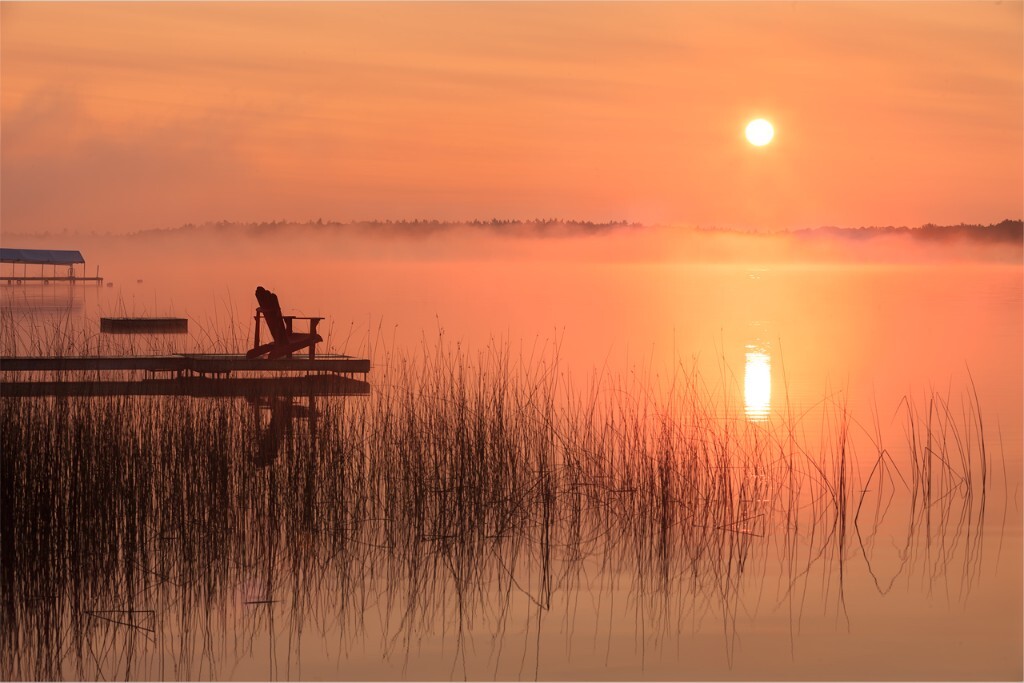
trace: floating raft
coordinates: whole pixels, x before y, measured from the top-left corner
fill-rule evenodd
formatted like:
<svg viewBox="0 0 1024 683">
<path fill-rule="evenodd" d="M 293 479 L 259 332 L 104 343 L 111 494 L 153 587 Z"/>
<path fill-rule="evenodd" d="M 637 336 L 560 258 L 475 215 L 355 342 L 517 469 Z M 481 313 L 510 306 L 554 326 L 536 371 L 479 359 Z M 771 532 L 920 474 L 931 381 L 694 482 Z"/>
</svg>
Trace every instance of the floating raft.
<svg viewBox="0 0 1024 683">
<path fill-rule="evenodd" d="M 100 331 L 104 333 L 121 334 L 149 333 L 166 334 L 183 334 L 188 332 L 188 319 L 171 317 L 131 317 L 113 318 L 101 317 L 100 322 Z"/>
<path fill-rule="evenodd" d="M 196 354 L 181 354 L 169 356 L 0 357 L 0 373 L 57 373 L 57 377 L 31 378 L 0 382 L 0 397 L 50 396 L 173 395 L 221 397 L 260 396 L 340 396 L 369 394 L 370 385 L 364 379 L 370 368 L 370 360 L 341 355 L 326 355 L 315 358 L 249 359 L 242 355 Z M 173 373 L 166 377 L 71 379 L 61 375 L 85 372 L 111 372 Z M 245 376 L 230 375 L 245 372 Z M 352 375 L 363 375 L 362 380 Z"/>
</svg>

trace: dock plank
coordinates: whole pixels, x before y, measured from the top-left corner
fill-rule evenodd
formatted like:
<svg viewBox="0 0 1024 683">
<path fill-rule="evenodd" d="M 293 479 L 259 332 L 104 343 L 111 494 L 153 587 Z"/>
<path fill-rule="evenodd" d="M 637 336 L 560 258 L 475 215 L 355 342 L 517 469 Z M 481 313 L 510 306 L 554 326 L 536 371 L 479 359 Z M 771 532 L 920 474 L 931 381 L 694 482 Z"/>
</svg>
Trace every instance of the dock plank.
<svg viewBox="0 0 1024 683">
<path fill-rule="evenodd" d="M 243 355 L 182 354 L 169 356 L 128 356 L 26 357 L 0 356 L 0 372 L 60 371 L 65 372 L 88 371 L 123 371 L 138 370 L 156 372 L 179 372 L 190 371 L 200 373 L 256 372 L 327 372 L 353 374 L 358 373 L 366 374 L 370 371 L 370 360 L 352 357 L 326 355 L 311 359 L 303 357 L 275 359 L 248 359 Z"/>
</svg>

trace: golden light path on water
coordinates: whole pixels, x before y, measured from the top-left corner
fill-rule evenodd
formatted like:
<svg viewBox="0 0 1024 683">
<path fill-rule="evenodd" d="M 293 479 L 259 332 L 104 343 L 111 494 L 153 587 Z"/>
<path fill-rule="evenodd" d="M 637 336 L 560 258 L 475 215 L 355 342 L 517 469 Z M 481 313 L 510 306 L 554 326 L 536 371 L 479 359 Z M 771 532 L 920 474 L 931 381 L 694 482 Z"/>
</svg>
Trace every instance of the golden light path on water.
<svg viewBox="0 0 1024 683">
<path fill-rule="evenodd" d="M 744 401 L 745 413 L 748 418 L 755 421 L 762 421 L 767 420 L 770 411 L 771 397 L 771 357 L 762 347 L 747 345 L 744 378 Z"/>
</svg>

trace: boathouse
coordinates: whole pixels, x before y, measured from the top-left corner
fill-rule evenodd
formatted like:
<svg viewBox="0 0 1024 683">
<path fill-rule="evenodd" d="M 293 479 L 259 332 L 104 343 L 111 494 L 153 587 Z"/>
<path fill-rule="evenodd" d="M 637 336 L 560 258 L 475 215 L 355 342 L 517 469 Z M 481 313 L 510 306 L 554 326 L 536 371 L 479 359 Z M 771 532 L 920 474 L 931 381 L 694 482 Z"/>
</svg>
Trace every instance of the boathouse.
<svg viewBox="0 0 1024 683">
<path fill-rule="evenodd" d="M 41 282 L 45 284 L 52 282 L 65 282 L 72 283 L 81 282 L 102 283 L 102 279 L 98 274 L 98 269 L 95 277 L 85 276 L 85 261 L 80 251 L 74 250 L 27 249 L 13 248 L 0 248 L 0 264 L 4 264 L 0 277 L 0 281 L 5 281 L 9 284 L 20 284 L 28 282 Z M 76 272 L 75 267 L 79 264 L 83 265 L 81 276 Z M 31 274 L 28 266 L 39 266 L 38 272 L 33 268 Z M 21 264 L 21 273 L 17 274 L 18 264 Z"/>
</svg>

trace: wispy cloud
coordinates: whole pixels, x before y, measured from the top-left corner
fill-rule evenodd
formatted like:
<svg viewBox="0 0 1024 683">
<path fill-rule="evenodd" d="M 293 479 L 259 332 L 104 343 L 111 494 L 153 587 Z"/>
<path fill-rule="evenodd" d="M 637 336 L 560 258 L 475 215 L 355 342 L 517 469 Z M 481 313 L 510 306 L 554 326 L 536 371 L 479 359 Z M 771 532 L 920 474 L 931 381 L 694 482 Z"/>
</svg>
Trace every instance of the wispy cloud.
<svg viewBox="0 0 1024 683">
<path fill-rule="evenodd" d="M 136 229 L 205 220 L 297 218 L 479 218 L 553 215 L 588 220 L 618 219 L 777 228 L 827 224 L 995 221 L 1020 209 L 1024 184 L 1020 6 L 931 3 L 306 3 L 2 4 L 3 221 L 18 229 L 47 229 L 57 222 Z M 778 136 L 770 149 L 755 155 L 742 140 L 742 125 L 755 114 L 776 119 Z M 152 209 L 145 217 L 123 199 L 126 187 Z M 112 216 L 117 196 L 126 213 Z"/>
</svg>

